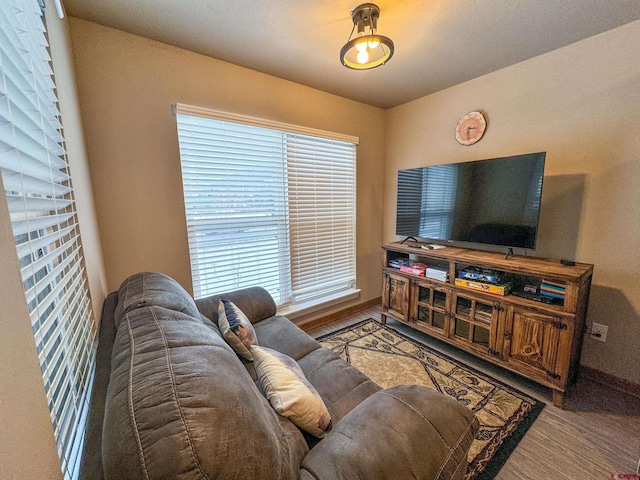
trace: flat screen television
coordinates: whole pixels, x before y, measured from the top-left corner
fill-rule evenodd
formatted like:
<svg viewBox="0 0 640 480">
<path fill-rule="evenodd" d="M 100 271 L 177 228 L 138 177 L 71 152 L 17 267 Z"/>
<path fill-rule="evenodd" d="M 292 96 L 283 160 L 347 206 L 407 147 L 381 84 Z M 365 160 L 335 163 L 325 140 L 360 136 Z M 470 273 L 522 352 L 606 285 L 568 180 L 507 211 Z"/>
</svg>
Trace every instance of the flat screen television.
<svg viewBox="0 0 640 480">
<path fill-rule="evenodd" d="M 399 170 L 398 181 L 396 233 L 402 236 L 419 238 L 439 242 L 467 242 L 514 248 L 535 249 L 537 237 L 546 152 L 540 152 L 500 158 Z"/>
</svg>

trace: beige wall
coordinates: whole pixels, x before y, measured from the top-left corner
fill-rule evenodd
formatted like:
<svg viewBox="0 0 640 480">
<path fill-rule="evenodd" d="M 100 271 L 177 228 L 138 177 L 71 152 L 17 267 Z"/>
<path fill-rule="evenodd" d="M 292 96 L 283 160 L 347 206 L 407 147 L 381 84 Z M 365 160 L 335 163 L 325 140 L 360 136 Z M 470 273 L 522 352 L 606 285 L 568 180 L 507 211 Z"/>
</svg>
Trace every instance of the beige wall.
<svg viewBox="0 0 640 480">
<path fill-rule="evenodd" d="M 153 270 L 171 275 L 191 292 L 191 279 L 176 126 L 170 105 L 178 102 L 341 133 L 359 137 L 357 191 L 357 284 L 362 290 L 360 298 L 350 303 L 366 301 L 380 295 L 380 249 L 382 225 L 382 191 L 384 111 L 281 79 L 72 17 L 71 31 L 77 80 L 103 248 L 109 289 L 116 289 L 127 276 L 140 271 Z"/>
<path fill-rule="evenodd" d="M 89 169 L 82 127 L 75 77 L 68 24 L 69 19 L 59 20 L 52 2 L 51 6 L 47 9 L 48 34 L 60 108 L 63 123 L 68 160 L 73 180 L 73 187 L 86 267 L 87 278 L 91 296 L 94 315 L 99 319 L 104 299 L 108 293 L 105 270 L 103 262 L 101 242 L 99 234 Z"/>
<path fill-rule="evenodd" d="M 0 337 L 0 463 L 2 471 L 0 477 L 9 479 L 62 478 L 43 382 L 20 273 L 5 195 L 0 195 L 0 250 L 6 254 L 0 255 L 0 270 L 2 277 L 0 284 L 0 323 L 2 330 Z"/>
<path fill-rule="evenodd" d="M 640 383 L 640 255 L 640 136 L 638 129 L 640 110 L 640 20 L 622 27 L 403 105 L 387 111 L 385 131 L 384 241 L 395 241 L 395 210 L 397 170 L 426 165 L 464 161 L 540 151 L 548 152 L 537 256 L 572 258 L 595 265 L 588 321 L 610 325 L 607 343 L 585 340 L 581 363 L 635 383 Z M 453 131 L 459 117 L 475 108 L 487 112 L 489 124 L 484 138 L 475 146 L 463 147 L 454 140 Z"/>
<path fill-rule="evenodd" d="M 536 151 L 548 151 L 538 255 L 573 258 L 596 265 L 588 320 L 610 325 L 609 340 L 604 344 L 586 341 L 581 363 L 631 381 L 640 382 L 637 366 L 640 356 L 634 341 L 640 334 L 639 260 L 635 260 L 639 245 L 640 219 L 636 212 L 640 193 L 640 139 L 630 118 L 640 114 L 638 49 L 640 21 L 404 105 L 386 112 L 300 85 L 78 19 L 70 19 L 75 64 L 109 290 L 115 289 L 126 276 L 141 270 L 158 270 L 173 276 L 189 290 L 191 285 L 175 123 L 169 105 L 180 102 L 359 136 L 358 167 L 358 285 L 363 291 L 358 303 L 379 296 L 379 243 L 394 239 L 396 171 L 400 168 L 485 158 Z M 457 118 L 473 109 L 485 109 L 490 123 L 484 139 L 472 148 L 458 145 L 452 137 Z"/>
<path fill-rule="evenodd" d="M 26 304 L 5 195 L 0 195 L 0 260 L 1 279 L 0 284 L 0 324 L 3 330 L 0 339 L 0 477 L 9 479 L 62 478 L 62 474 L 48 408 L 29 315 Z M 67 145 L 69 161 L 74 179 L 74 187 L 81 232 L 84 241 L 87 270 L 94 308 L 99 315 L 106 290 L 102 260 L 86 160 L 73 77 L 67 22 L 57 19 L 52 1 L 47 0 L 47 25 Z"/>
</svg>

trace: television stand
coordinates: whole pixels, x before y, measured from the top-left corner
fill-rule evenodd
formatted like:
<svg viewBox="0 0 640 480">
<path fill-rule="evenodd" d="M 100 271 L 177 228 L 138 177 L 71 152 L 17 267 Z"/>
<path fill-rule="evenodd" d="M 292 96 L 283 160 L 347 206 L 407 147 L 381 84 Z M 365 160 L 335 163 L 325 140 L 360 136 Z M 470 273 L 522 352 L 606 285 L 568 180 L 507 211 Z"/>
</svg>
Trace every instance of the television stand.
<svg viewBox="0 0 640 480">
<path fill-rule="evenodd" d="M 476 356 L 552 389 L 554 405 L 562 408 L 564 395 L 569 384 L 577 379 L 593 268 L 591 264 L 564 265 L 561 261 L 517 255 L 505 258 L 503 253 L 489 252 L 453 247 L 442 249 L 415 249 L 401 243 L 390 243 L 382 246 L 384 252 L 383 259 L 382 324 L 389 317 L 468 352 Z M 509 286 L 519 293 L 521 286 L 544 281 L 562 292 L 562 298 L 549 303 L 508 293 Z M 478 280 L 468 281 L 458 278 L 461 271 L 475 266 L 480 274 L 484 268 L 493 271 L 486 274 L 509 278 L 510 285 L 495 285 Z M 401 264 L 400 260 L 409 260 L 427 264 L 425 276 L 420 276 L 390 267 Z"/>
</svg>

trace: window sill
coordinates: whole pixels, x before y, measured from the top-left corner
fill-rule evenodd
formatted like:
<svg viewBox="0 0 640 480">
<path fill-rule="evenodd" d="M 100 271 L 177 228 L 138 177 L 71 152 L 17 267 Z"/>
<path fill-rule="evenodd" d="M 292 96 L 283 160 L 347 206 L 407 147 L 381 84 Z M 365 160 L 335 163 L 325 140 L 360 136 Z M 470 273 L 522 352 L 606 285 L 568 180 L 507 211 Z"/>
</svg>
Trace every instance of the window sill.
<svg viewBox="0 0 640 480">
<path fill-rule="evenodd" d="M 361 291 L 360 289 L 353 288 L 351 289 L 345 290 L 329 295 L 314 299 L 294 305 L 289 305 L 278 308 L 277 314 L 288 317 L 290 319 L 294 319 L 301 316 L 309 314 L 358 297 Z"/>
</svg>

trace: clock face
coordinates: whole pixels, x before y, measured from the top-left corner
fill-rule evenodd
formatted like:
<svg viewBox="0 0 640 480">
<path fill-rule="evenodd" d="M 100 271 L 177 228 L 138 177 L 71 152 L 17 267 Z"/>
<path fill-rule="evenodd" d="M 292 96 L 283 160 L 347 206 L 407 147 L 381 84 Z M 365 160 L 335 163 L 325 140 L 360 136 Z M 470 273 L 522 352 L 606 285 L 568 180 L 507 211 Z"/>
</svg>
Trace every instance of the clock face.
<svg viewBox="0 0 640 480">
<path fill-rule="evenodd" d="M 460 118 L 455 129 L 455 139 L 461 144 L 467 146 L 473 145 L 481 139 L 486 129 L 486 120 L 483 114 L 478 111 L 473 111 Z"/>
</svg>

